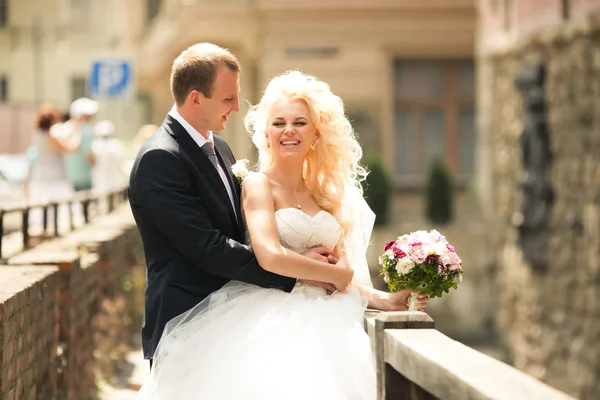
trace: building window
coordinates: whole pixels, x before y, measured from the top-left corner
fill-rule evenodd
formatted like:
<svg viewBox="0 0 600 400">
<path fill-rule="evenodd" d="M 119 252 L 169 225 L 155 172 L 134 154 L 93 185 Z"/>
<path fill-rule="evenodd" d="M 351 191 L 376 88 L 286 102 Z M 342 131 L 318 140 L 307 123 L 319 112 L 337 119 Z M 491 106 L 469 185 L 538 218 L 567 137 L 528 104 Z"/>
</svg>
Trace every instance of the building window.
<svg viewBox="0 0 600 400">
<path fill-rule="evenodd" d="M 160 9 L 161 4 L 161 0 L 147 0 L 147 13 L 148 21 L 152 21 L 158 14 Z"/>
<path fill-rule="evenodd" d="M 0 0 L 0 28 L 2 27 L 6 27 L 8 24 L 8 0 Z"/>
<path fill-rule="evenodd" d="M 1 75 L 0 80 L 0 102 L 4 102 L 8 101 L 8 81 L 7 77 Z"/>
<path fill-rule="evenodd" d="M 71 82 L 71 97 L 72 101 L 82 97 L 87 97 L 87 81 L 85 77 L 72 77 Z"/>
<path fill-rule="evenodd" d="M 395 153 L 394 171 L 401 182 L 420 184 L 432 159 L 439 156 L 455 176 L 467 178 L 472 174 L 474 167 L 475 138 L 476 140 L 474 101 L 475 94 L 473 61 L 407 61 L 397 61 L 395 68 L 395 85 L 396 102 L 395 125 Z"/>
</svg>

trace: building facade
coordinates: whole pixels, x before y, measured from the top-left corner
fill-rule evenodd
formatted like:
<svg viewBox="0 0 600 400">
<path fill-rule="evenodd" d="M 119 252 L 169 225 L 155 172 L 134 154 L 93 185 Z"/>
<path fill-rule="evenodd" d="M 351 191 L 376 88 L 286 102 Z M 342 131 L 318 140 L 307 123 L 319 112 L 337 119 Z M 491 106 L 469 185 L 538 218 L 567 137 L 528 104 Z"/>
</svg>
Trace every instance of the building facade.
<svg viewBox="0 0 600 400">
<path fill-rule="evenodd" d="M 66 111 L 71 101 L 79 97 L 88 96 L 88 86 L 92 63 L 96 59 L 104 57 L 121 57 L 134 58 L 136 45 L 151 21 L 149 3 L 143 0 L 0 0 L 0 152 L 21 153 L 29 144 L 32 123 L 31 119 L 36 106 L 45 103 L 55 104 Z M 135 131 L 144 120 L 150 118 L 144 102 L 134 97 L 129 101 L 103 101 L 99 118 L 111 118 L 117 125 L 119 137 L 127 137 L 127 131 Z"/>
<path fill-rule="evenodd" d="M 474 50 L 475 8 L 472 0 L 444 1 L 440 0 L 129 0 L 0 0 L 0 102 L 24 106 L 50 102 L 66 108 L 73 99 L 87 94 L 92 61 L 105 56 L 122 56 L 135 60 L 137 97 L 130 101 L 105 101 L 99 117 L 109 117 L 118 123 L 121 137 L 131 137 L 139 125 L 150 122 L 159 123 L 172 104 L 168 77 L 172 60 L 190 44 L 209 40 L 228 48 L 238 56 L 243 66 L 242 98 L 255 104 L 269 79 L 288 69 L 299 69 L 325 80 L 345 101 L 349 115 L 367 150 L 381 153 L 398 185 L 417 186 L 430 157 L 441 156 L 456 173 L 467 179 L 474 169 Z M 236 156 L 245 157 L 253 155 L 241 122 L 243 113 L 234 118 L 224 135 L 232 143 Z"/>
<path fill-rule="evenodd" d="M 168 74 L 172 61 L 187 46 L 200 41 L 210 41 L 228 48 L 238 56 L 242 65 L 242 97 L 252 103 L 257 102 L 268 81 L 277 74 L 289 69 L 298 69 L 317 76 L 330 84 L 334 92 L 343 98 L 349 115 L 367 150 L 380 151 L 388 167 L 400 184 L 414 184 L 423 172 L 425 158 L 441 154 L 456 171 L 473 170 L 469 155 L 474 154 L 474 80 L 473 65 L 475 9 L 472 1 L 415 0 L 403 1 L 379 0 L 198 0 L 194 1 L 164 0 L 150 30 L 141 42 L 139 54 L 139 89 L 150 94 L 154 105 L 155 122 L 159 123 L 172 102 L 169 95 Z M 239 117 L 231 122 L 225 135 L 234 146 L 234 152 L 241 157 L 249 156 L 249 145 Z"/>
<path fill-rule="evenodd" d="M 478 85 L 479 176 L 478 187 L 486 216 L 491 255 L 495 253 L 498 289 L 497 322 L 510 351 L 510 358 L 516 367 L 578 398 L 595 399 L 600 397 L 600 301 L 600 111 L 600 0 L 559 0 L 511 1 L 480 0 L 480 39 L 477 45 Z"/>
</svg>

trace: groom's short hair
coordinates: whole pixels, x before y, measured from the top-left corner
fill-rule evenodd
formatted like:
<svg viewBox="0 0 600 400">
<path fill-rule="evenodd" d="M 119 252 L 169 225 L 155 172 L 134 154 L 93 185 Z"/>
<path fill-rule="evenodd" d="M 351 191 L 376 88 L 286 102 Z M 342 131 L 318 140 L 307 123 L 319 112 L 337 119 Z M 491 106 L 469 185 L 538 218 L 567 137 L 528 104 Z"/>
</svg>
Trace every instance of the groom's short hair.
<svg viewBox="0 0 600 400">
<path fill-rule="evenodd" d="M 212 96 L 214 82 L 219 68 L 224 66 L 235 72 L 239 72 L 241 68 L 239 63 L 235 56 L 226 49 L 210 43 L 198 43 L 186 49 L 174 60 L 170 78 L 171 90 L 177 106 L 183 104 L 189 93 L 193 90 L 199 90 L 207 99 Z"/>
</svg>

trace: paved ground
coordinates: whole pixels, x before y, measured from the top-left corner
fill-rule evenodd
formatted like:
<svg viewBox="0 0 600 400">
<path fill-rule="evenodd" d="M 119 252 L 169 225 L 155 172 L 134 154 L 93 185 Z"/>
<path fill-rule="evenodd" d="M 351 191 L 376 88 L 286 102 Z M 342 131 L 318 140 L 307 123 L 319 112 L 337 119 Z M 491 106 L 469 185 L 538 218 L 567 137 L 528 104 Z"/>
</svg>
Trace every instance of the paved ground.
<svg viewBox="0 0 600 400">
<path fill-rule="evenodd" d="M 117 383 L 111 385 L 105 382 L 100 382 L 100 393 L 99 400 L 133 400 L 137 392 L 149 374 L 149 362 L 143 359 L 143 355 L 141 349 L 130 353 L 127 358 L 127 366 L 118 378 Z"/>
</svg>

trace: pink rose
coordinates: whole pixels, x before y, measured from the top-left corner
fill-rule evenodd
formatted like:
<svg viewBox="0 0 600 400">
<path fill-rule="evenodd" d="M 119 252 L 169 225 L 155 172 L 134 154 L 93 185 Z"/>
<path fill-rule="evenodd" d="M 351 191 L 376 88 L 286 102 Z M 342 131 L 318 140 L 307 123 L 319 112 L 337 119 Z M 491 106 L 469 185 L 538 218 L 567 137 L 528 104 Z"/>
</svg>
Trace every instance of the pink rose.
<svg viewBox="0 0 600 400">
<path fill-rule="evenodd" d="M 450 272 L 451 271 L 461 270 L 462 268 L 462 264 L 451 264 L 449 268 Z"/>
<path fill-rule="evenodd" d="M 394 244 L 391 248 L 394 254 L 395 258 L 403 258 L 407 256 L 406 252 L 396 243 L 394 243 Z"/>
<path fill-rule="evenodd" d="M 459 256 L 454 252 L 450 252 L 449 254 L 448 252 L 448 258 L 449 264 L 456 265 L 461 264 L 461 260 Z"/>
<path fill-rule="evenodd" d="M 428 255 L 425 251 L 421 242 L 412 242 L 409 248 L 409 255 L 411 259 L 415 264 L 419 264 L 423 263 L 426 259 Z"/>
<path fill-rule="evenodd" d="M 394 246 L 396 242 L 394 241 L 393 241 L 386 243 L 386 244 L 384 248 L 384 252 L 385 252 L 392 248 L 392 246 Z"/>
<path fill-rule="evenodd" d="M 384 277 L 383 279 L 385 283 L 388 283 L 390 280 L 390 276 L 388 272 L 385 272 Z"/>
</svg>

